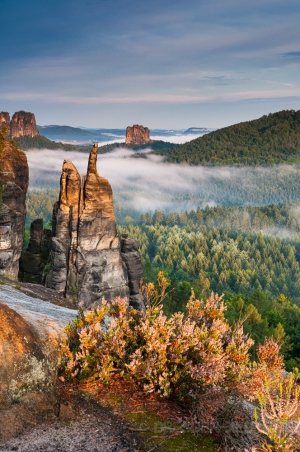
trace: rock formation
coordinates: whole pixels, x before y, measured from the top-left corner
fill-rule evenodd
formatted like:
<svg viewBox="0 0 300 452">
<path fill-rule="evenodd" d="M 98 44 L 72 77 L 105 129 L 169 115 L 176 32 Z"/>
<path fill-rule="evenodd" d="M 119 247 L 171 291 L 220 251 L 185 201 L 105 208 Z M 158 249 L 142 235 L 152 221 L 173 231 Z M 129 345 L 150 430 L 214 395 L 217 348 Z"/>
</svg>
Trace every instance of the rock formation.
<svg viewBox="0 0 300 452">
<path fill-rule="evenodd" d="M 26 136 L 34 137 L 39 135 L 38 129 L 36 125 L 35 115 L 33 113 L 22 111 L 15 112 L 10 122 L 10 116 L 8 112 L 0 112 L 0 129 L 6 127 L 8 131 L 10 138 L 16 138 Z"/>
<path fill-rule="evenodd" d="M 0 112 L 0 131 L 4 126 L 7 130 L 7 134 L 10 135 L 10 117 L 8 112 Z"/>
<path fill-rule="evenodd" d="M 153 142 L 150 139 L 150 130 L 146 127 L 141 126 L 143 125 L 133 125 L 132 127 L 128 126 L 126 130 L 126 144 L 141 145 L 149 143 Z"/>
<path fill-rule="evenodd" d="M 39 284 L 44 284 L 44 272 L 49 256 L 51 248 L 51 230 L 45 229 L 43 227 L 43 219 L 36 219 L 31 223 L 30 232 L 30 241 L 27 249 L 22 251 L 20 262 L 20 271 L 19 275 L 21 280 L 25 282 L 29 282 Z"/>
<path fill-rule="evenodd" d="M 14 113 L 10 125 L 10 134 L 11 138 L 16 138 L 20 137 L 27 136 L 33 137 L 39 135 L 39 132 L 36 125 L 35 115 L 33 113 L 22 111 Z"/>
<path fill-rule="evenodd" d="M 130 297 L 130 303 L 134 308 L 139 309 L 141 308 L 141 304 L 140 285 L 143 280 L 143 271 L 138 241 L 136 239 L 128 238 L 128 234 L 121 234 L 121 256 L 126 266 L 128 277 L 128 282 Z"/>
<path fill-rule="evenodd" d="M 13 278 L 17 278 L 19 267 L 19 259 L 21 254 L 23 242 L 25 219 L 26 212 L 25 199 L 28 186 L 28 167 L 26 155 L 23 151 L 19 150 L 16 144 L 9 142 L 0 130 L 0 274 L 6 274 Z"/>
<path fill-rule="evenodd" d="M 68 298 L 74 299 L 84 308 L 100 305 L 103 296 L 108 301 L 117 296 L 129 296 L 127 268 L 122 259 L 120 242 L 116 229 L 116 222 L 114 213 L 112 189 L 108 181 L 104 178 L 98 175 L 96 165 L 97 159 L 98 145 L 94 144 L 89 157 L 87 175 L 81 180 L 80 175 L 71 161 L 65 160 L 63 164 L 59 201 L 55 204 L 53 212 L 53 233 L 51 257 L 51 269 L 46 279 L 46 286 L 63 293 Z M 143 303 L 135 296 L 135 303 L 142 309 Z"/>
<path fill-rule="evenodd" d="M 6 285 L 2 285 L 0 293 L 0 412 L 1 419 L 0 428 L 0 442 L 4 441 L 21 433 L 24 429 L 31 427 L 48 418 L 57 415 L 59 410 L 59 401 L 56 388 L 57 366 L 59 359 L 59 345 L 64 333 L 63 329 L 65 325 L 74 319 L 77 313 L 75 310 L 66 309 L 38 299 L 26 296 L 21 292 Z"/>
</svg>

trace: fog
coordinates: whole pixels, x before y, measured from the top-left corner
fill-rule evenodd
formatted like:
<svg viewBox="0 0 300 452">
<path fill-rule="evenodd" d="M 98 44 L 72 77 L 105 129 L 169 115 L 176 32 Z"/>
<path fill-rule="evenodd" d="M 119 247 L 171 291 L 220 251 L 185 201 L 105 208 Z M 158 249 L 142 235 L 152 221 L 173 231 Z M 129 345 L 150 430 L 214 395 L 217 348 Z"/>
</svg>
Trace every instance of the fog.
<svg viewBox="0 0 300 452">
<path fill-rule="evenodd" d="M 135 209 L 141 212 L 150 211 L 157 209 L 169 211 L 191 210 L 192 208 L 220 205 L 261 205 L 294 201 L 300 199 L 300 166 L 283 165 L 268 167 L 210 167 L 181 165 L 164 162 L 164 157 L 149 154 L 150 149 L 143 150 L 144 158 L 137 158 L 134 150 L 119 148 L 114 151 L 98 156 L 98 173 L 109 180 L 112 186 L 117 204 L 121 202 L 129 209 Z M 68 159 L 72 161 L 82 175 L 86 173 L 88 158 L 88 154 L 76 152 L 66 152 L 62 150 L 29 150 L 27 154 L 30 171 L 30 188 L 58 188 L 63 160 Z"/>
<path fill-rule="evenodd" d="M 196 133 L 192 134 L 181 134 L 169 136 L 167 135 L 151 135 L 151 139 L 161 141 L 159 140 L 178 144 L 183 144 L 204 135 L 203 133 L 195 134 Z"/>
</svg>

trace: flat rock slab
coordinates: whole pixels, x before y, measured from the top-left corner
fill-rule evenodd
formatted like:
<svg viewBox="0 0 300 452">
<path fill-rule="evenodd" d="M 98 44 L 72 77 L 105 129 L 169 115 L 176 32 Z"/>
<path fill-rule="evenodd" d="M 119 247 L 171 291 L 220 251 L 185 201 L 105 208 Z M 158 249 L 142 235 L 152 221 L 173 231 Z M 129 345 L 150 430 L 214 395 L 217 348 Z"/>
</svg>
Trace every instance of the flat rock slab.
<svg viewBox="0 0 300 452">
<path fill-rule="evenodd" d="M 0 301 L 23 316 L 28 321 L 38 326 L 41 321 L 45 328 L 45 323 L 60 331 L 66 325 L 74 320 L 77 314 L 77 310 L 62 307 L 40 299 L 29 296 L 18 290 L 8 285 L 0 285 Z"/>
</svg>

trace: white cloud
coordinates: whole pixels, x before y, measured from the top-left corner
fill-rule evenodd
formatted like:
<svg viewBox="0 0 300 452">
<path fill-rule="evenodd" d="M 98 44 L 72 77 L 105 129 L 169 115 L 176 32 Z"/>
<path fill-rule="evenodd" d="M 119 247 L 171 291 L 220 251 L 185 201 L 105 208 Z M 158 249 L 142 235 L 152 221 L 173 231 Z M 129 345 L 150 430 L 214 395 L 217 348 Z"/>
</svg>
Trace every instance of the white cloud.
<svg viewBox="0 0 300 452">
<path fill-rule="evenodd" d="M 285 201 L 280 195 L 286 196 L 284 191 L 275 198 L 276 190 L 276 184 L 298 184 L 300 173 L 300 167 L 284 165 L 265 168 L 259 167 L 208 167 L 181 165 L 166 163 L 163 157 L 154 155 L 146 155 L 149 150 L 145 150 L 145 158 L 134 158 L 135 152 L 128 149 L 119 148 L 113 152 L 98 155 L 98 171 L 100 175 L 108 179 L 112 186 L 116 199 L 123 199 L 127 207 L 135 208 L 141 211 L 160 209 L 178 211 L 182 209 L 189 210 L 198 206 L 213 206 L 226 203 L 241 205 L 247 198 L 249 205 L 256 205 L 276 203 Z M 86 174 L 88 159 L 87 153 L 46 150 L 30 150 L 27 154 L 30 170 L 31 187 L 37 187 L 43 184 L 59 187 L 59 179 L 64 158 L 71 160 L 77 168 L 80 174 Z M 273 189 L 267 192 L 270 185 Z"/>
</svg>

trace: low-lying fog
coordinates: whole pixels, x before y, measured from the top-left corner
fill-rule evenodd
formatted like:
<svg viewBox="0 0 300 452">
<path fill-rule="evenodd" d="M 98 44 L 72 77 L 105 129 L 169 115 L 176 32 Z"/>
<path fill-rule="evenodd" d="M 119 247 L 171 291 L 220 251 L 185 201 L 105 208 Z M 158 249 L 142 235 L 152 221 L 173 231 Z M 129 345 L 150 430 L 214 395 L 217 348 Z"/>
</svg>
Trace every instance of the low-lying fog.
<svg viewBox="0 0 300 452">
<path fill-rule="evenodd" d="M 144 150 L 145 158 L 134 158 L 136 153 L 131 150 L 118 148 L 110 153 L 98 155 L 98 173 L 110 181 L 117 202 L 126 203 L 126 207 L 135 209 L 141 212 L 158 209 L 169 211 L 191 210 L 192 208 L 218 205 L 261 205 L 284 202 L 288 202 L 300 199 L 300 166 L 283 165 L 268 167 L 208 167 L 180 165 L 164 162 L 162 157 L 148 154 Z M 27 154 L 30 171 L 30 188 L 58 188 L 63 160 L 68 159 L 73 162 L 81 174 L 86 174 L 88 155 L 83 153 L 47 150 L 29 150 Z"/>
</svg>

